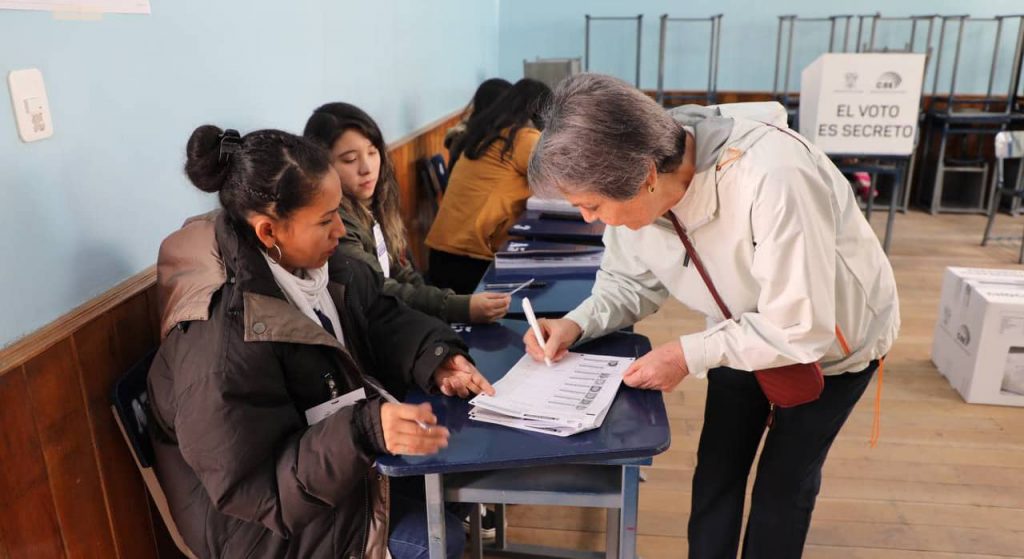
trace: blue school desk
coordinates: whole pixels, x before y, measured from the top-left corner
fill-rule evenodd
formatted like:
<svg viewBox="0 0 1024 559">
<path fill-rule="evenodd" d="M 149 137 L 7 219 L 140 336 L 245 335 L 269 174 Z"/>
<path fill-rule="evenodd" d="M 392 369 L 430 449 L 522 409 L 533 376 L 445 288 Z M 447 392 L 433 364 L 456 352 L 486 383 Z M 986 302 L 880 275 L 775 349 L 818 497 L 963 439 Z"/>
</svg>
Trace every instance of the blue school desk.
<svg viewBox="0 0 1024 559">
<path fill-rule="evenodd" d="M 591 295 L 596 275 L 596 268 L 559 270 L 548 268 L 505 270 L 497 270 L 493 261 L 476 287 L 475 292 L 491 291 L 496 292 L 509 292 L 508 288 L 486 288 L 490 285 L 520 284 L 532 278 L 539 282 L 544 282 L 544 286 L 524 288 L 513 295 L 507 316 L 511 319 L 525 320 L 522 304 L 523 297 L 528 297 L 536 315 L 541 318 L 559 318 L 575 308 Z"/>
<path fill-rule="evenodd" d="M 602 240 L 605 224 L 598 222 L 589 224 L 581 220 L 546 217 L 542 217 L 542 212 L 534 210 L 526 210 L 507 232 L 512 236 L 541 240 L 597 245 L 602 244 Z"/>
<path fill-rule="evenodd" d="M 433 456 L 380 456 L 375 467 L 388 476 L 425 475 L 431 559 L 443 559 L 445 551 L 444 502 L 475 502 L 503 504 L 539 504 L 607 508 L 608 512 L 608 557 L 635 558 L 639 471 L 637 466 L 651 464 L 651 458 L 670 447 L 670 431 L 661 393 L 622 386 L 601 428 L 564 438 L 519 430 L 468 420 L 469 401 L 412 391 L 405 400 L 411 403 L 430 402 L 440 422 L 451 430 L 450 446 Z M 523 355 L 522 337 L 528 326 L 522 321 L 504 320 L 497 324 L 457 327 L 480 371 L 494 383 Z M 652 347 L 645 336 L 617 332 L 573 349 L 596 354 L 632 357 L 646 353 Z M 553 550 L 505 543 L 503 524 L 499 522 L 497 547 L 509 552 L 551 555 Z M 482 546 L 478 536 L 470 543 L 475 555 L 481 553 Z M 587 557 L 586 553 L 572 552 L 560 556 Z"/>
</svg>

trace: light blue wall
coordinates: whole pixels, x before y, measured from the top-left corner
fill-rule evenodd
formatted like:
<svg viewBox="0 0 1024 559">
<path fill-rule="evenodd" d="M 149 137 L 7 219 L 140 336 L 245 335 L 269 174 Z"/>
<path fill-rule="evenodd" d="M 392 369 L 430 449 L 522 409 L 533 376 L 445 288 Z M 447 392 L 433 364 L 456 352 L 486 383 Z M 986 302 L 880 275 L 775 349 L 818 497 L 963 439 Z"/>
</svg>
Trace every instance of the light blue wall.
<svg viewBox="0 0 1024 559">
<path fill-rule="evenodd" d="M 187 216 L 215 207 L 215 199 L 191 187 L 182 173 L 184 145 L 193 127 L 208 122 L 245 131 L 261 127 L 276 127 L 299 132 L 312 109 L 326 101 L 346 100 L 362 106 L 379 121 L 388 139 L 396 139 L 465 105 L 479 82 L 497 71 L 498 0 L 398 0 L 366 2 L 327 0 L 264 1 L 228 0 L 153 0 L 151 16 L 106 15 L 99 21 L 57 21 L 49 13 L 0 11 L 0 76 L 14 69 L 37 67 L 44 73 L 56 135 L 39 143 L 23 144 L 18 137 L 5 85 L 0 107 L 0 346 L 5 346 L 155 262 L 159 241 Z"/>
<path fill-rule="evenodd" d="M 821 17 L 836 14 L 869 14 L 881 11 L 883 16 L 904 16 L 914 14 L 968 14 L 979 17 L 1023 12 L 1020 0 L 905 0 L 897 3 L 878 0 L 786 0 L 780 3 L 761 0 L 726 0 L 715 3 L 683 3 L 673 0 L 502 0 L 500 6 L 500 75 L 511 80 L 521 77 L 523 59 L 583 56 L 584 16 L 644 16 L 642 40 L 641 88 L 655 89 L 657 81 L 659 17 L 666 12 L 672 17 L 704 17 L 723 12 L 718 89 L 723 90 L 772 91 L 778 14 L 796 14 L 802 17 Z M 707 47 L 709 26 L 673 23 L 669 28 L 666 89 L 704 89 L 707 83 Z M 591 70 L 616 75 L 632 83 L 634 78 L 636 25 L 632 22 L 592 22 Z M 957 91 L 984 92 L 992 53 L 994 26 L 979 25 L 967 27 Z M 799 89 L 799 70 L 828 48 L 827 24 L 798 25 L 791 88 Z M 887 24 L 877 44 L 902 47 L 910 28 Z M 1002 63 L 998 67 L 999 76 L 1007 76 L 1016 29 L 1009 27 L 1002 40 Z M 944 63 L 938 91 L 948 91 L 949 69 Z M 953 42 L 947 41 L 944 55 L 947 62 L 951 59 Z M 996 89 L 1003 92 L 1008 79 L 996 80 Z M 931 75 L 926 83 L 931 90 Z"/>
</svg>

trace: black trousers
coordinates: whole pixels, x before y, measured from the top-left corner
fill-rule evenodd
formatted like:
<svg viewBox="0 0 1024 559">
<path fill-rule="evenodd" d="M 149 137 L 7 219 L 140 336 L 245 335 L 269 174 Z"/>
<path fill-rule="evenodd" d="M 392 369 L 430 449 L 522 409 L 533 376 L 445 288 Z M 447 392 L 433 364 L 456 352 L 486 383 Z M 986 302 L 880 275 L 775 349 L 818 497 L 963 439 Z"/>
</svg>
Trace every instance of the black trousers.
<svg viewBox="0 0 1024 559">
<path fill-rule="evenodd" d="M 492 261 L 479 259 L 437 250 L 431 249 L 429 256 L 429 278 L 432 285 L 445 289 L 452 289 L 458 294 L 472 294 Z"/>
<path fill-rule="evenodd" d="M 784 559 L 801 557 L 817 495 L 820 489 L 822 468 L 830 447 L 854 406 L 864 393 L 878 365 L 877 361 L 862 371 L 826 377 L 823 393 L 817 401 L 797 407 L 776 409 L 773 426 L 767 433 L 757 469 L 742 555 L 744 559 Z M 747 482 L 752 463 L 765 430 L 770 405 L 751 373 L 718 367 L 708 373 L 708 393 L 693 482 L 691 514 L 688 527 L 689 559 L 735 559 L 738 550 Z"/>
</svg>

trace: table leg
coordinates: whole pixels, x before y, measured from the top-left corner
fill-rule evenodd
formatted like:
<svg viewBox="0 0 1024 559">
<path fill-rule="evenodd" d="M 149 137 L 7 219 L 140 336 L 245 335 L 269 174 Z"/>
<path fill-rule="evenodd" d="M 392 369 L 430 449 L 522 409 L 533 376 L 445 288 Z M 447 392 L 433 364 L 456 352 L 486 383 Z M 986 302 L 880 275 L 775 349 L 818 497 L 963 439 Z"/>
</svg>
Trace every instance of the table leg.
<svg viewBox="0 0 1024 559">
<path fill-rule="evenodd" d="M 627 465 L 622 467 L 622 499 L 620 508 L 619 537 L 619 559 L 634 559 L 636 555 L 636 546 L 638 511 L 639 483 L 639 467 Z"/>
<path fill-rule="evenodd" d="M 885 234 L 883 244 L 883 250 L 887 255 L 890 249 L 897 204 L 890 202 L 888 213 Z M 895 174 L 894 183 L 894 187 L 891 199 L 894 201 L 902 199 L 902 193 L 905 187 L 904 180 L 904 163 L 899 163 L 900 171 Z"/>
<path fill-rule="evenodd" d="M 877 173 L 870 173 L 870 181 L 866 198 L 865 217 L 869 224 L 872 216 L 874 203 L 874 195 L 876 191 L 877 183 Z"/>
<path fill-rule="evenodd" d="M 500 550 L 505 548 L 507 544 L 506 525 L 506 506 L 504 503 L 494 504 L 494 508 L 496 527 L 495 548 Z"/>
<path fill-rule="evenodd" d="M 607 509 L 606 544 L 606 559 L 619 559 L 621 513 L 620 509 Z"/>
<path fill-rule="evenodd" d="M 427 512 L 429 547 L 429 559 L 446 559 L 445 509 L 442 476 L 438 474 L 429 474 L 425 476 L 425 496 Z"/>
<path fill-rule="evenodd" d="M 471 527 L 470 540 L 470 551 L 472 559 L 483 559 L 483 545 L 481 531 L 481 505 L 474 503 L 472 506 L 472 510 L 470 518 Z"/>
</svg>

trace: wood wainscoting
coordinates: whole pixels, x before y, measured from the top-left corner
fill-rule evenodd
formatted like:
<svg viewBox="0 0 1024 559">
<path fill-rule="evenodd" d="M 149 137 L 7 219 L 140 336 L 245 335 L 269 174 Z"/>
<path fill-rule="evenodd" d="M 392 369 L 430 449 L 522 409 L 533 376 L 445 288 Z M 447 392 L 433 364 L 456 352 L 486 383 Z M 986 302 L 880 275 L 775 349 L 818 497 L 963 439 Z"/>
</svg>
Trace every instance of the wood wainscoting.
<svg viewBox="0 0 1024 559">
<path fill-rule="evenodd" d="M 392 143 L 389 150 L 395 170 L 396 179 L 400 187 L 400 204 L 414 263 L 419 270 L 426 270 L 427 258 L 427 251 L 423 242 L 426 232 L 431 224 L 422 221 L 417 207 L 418 191 L 422 186 L 417 173 L 416 164 L 418 160 L 440 154 L 447 160 L 447 151 L 443 145 L 444 137 L 448 129 L 458 123 L 462 116 L 460 111 L 436 121 L 418 132 Z"/>
<path fill-rule="evenodd" d="M 102 559 L 136 559 L 180 557 L 150 500 L 127 447 L 110 411 L 110 393 L 114 380 L 158 344 L 159 332 L 154 267 L 149 268 L 0 352 L 0 559 L 80 557 Z M 415 167 L 417 159 L 445 152 L 442 143 L 446 129 L 458 121 L 459 114 L 452 114 L 389 146 L 401 190 L 401 207 L 410 231 L 410 245 L 419 260 L 425 256 L 415 220 L 418 179 Z"/>
</svg>

